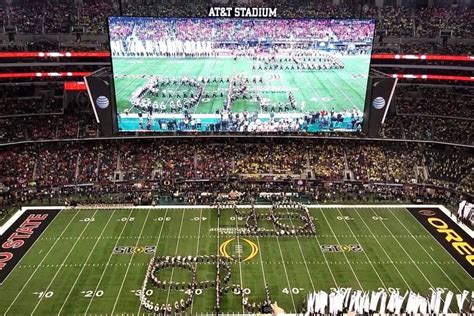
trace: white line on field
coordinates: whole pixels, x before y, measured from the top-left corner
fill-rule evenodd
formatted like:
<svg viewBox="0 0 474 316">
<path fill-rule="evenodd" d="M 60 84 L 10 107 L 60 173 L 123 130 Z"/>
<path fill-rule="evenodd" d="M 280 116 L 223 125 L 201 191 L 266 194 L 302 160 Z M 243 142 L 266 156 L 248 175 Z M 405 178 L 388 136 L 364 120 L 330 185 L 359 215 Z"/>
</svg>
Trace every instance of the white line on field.
<svg viewBox="0 0 474 316">
<path fill-rule="evenodd" d="M 275 235 L 280 254 L 281 257 L 283 262 L 283 266 L 288 285 L 289 291 L 293 306 L 293 310 L 296 314 L 296 306 L 293 295 L 292 288 L 290 283 L 289 278 L 286 267 L 285 260 L 283 256 L 283 255 L 278 235 Z M 273 225 L 276 232 L 277 229 L 275 225 L 276 224 L 272 222 Z"/>
<path fill-rule="evenodd" d="M 17 294 L 13 301 L 11 303 L 8 308 L 4 313 L 6 316 L 8 312 L 16 301 L 20 295 L 39 269 L 39 265 L 41 265 L 45 260 L 51 252 L 59 240 L 56 240 L 45 255 L 40 262 L 40 263 L 33 272 Z M 69 222 L 63 230 L 60 235 L 61 237 L 66 231 L 70 225 L 76 217 L 79 212 L 78 210 L 76 213 Z M 57 214 L 55 219 L 61 215 Z M 52 224 L 51 222 L 50 225 Z"/>
<path fill-rule="evenodd" d="M 336 288 L 339 287 L 333 272 L 332 269 L 331 269 L 325 254 L 326 253 L 322 251 L 321 244 L 319 240 L 317 233 L 314 237 L 316 240 L 319 248 L 318 248 L 320 252 L 321 252 L 324 259 L 324 261 L 329 271 L 334 282 Z M 311 237 L 312 239 L 312 236 Z"/>
<path fill-rule="evenodd" d="M 357 283 L 358 283 L 361 290 L 365 290 L 364 289 L 351 264 L 345 252 L 344 251 L 342 252 L 352 272 L 356 279 Z M 336 236 L 336 234 L 335 234 L 331 224 L 329 222 L 325 214 L 324 213 L 323 209 L 320 209 L 320 211 L 328 225 L 328 226 L 332 232 L 333 235 Z M 339 244 L 341 244 L 338 239 L 339 238 L 335 237 L 336 241 Z"/>
<path fill-rule="evenodd" d="M 65 258 L 63 259 L 62 264 L 64 264 L 73 252 L 80 239 L 77 239 L 73 245 L 70 249 Z M 55 280 L 62 268 L 59 268 L 56 272 L 53 277 L 44 291 L 44 292 L 48 292 L 51 286 Z M 36 304 L 32 312 L 31 313 L 32 316 L 36 310 L 41 303 L 43 299 L 46 296 L 42 295 Z M 82 236 L 92 221 L 89 221 L 82 230 L 80 234 L 80 236 Z M 98 211 L 98 210 L 99 209 L 95 210 L 92 216 L 92 219 Z"/>
<path fill-rule="evenodd" d="M 399 270 L 392 260 L 392 259 L 388 254 L 385 249 L 386 248 L 382 246 L 378 238 L 374 235 L 372 231 L 357 209 L 355 209 L 355 211 L 362 221 L 367 229 L 367 231 L 371 232 L 371 233 L 373 237 L 384 253 L 388 259 L 394 267 L 404 282 L 407 286 L 408 289 L 411 290 L 411 288 L 407 281 L 406 280 L 403 275 Z"/>
<path fill-rule="evenodd" d="M 363 251 L 364 254 L 370 264 L 372 268 L 376 274 L 384 289 L 385 288 L 387 291 L 387 288 L 384 282 L 380 276 L 378 272 L 368 256 L 366 251 Z M 357 243 L 357 244 L 361 245 L 361 244 L 357 237 L 355 237 L 355 235 L 352 229 L 345 219 L 343 222 L 344 222 L 355 239 Z M 339 208 L 337 208 L 338 211 L 341 217 L 345 217 L 344 216 Z M 340 244 L 338 240 L 337 242 L 339 244 Z"/>
<path fill-rule="evenodd" d="M 297 244 L 298 244 L 301 255 L 303 259 L 304 264 L 312 287 L 314 293 L 316 290 L 312 277 L 307 265 L 305 256 L 304 255 L 302 248 L 297 235 L 296 236 Z M 293 229 L 295 229 L 295 227 L 291 218 L 291 216 L 290 216 L 289 217 L 292 227 L 293 225 Z M 288 209 L 286 209 L 286 213 L 289 215 Z"/>
<path fill-rule="evenodd" d="M 199 226 L 198 231 L 197 243 L 196 250 L 196 256 L 199 255 L 199 251 L 200 237 L 201 233 L 202 215 L 202 209 L 201 207 L 200 212 Z M 191 316 L 193 312 L 194 301 L 193 299 L 191 304 L 190 311 Z M 210 219 L 210 216 L 209 217 Z"/>
<path fill-rule="evenodd" d="M 101 232 L 99 237 L 96 241 L 89 253 L 89 254 L 84 263 L 72 286 L 65 299 L 64 299 L 60 309 L 58 313 L 58 315 L 61 313 L 77 283 L 83 272 L 92 255 L 93 254 L 96 247 L 101 239 L 100 238 L 106 229 L 111 219 L 115 213 L 115 209 L 111 214 L 107 222 L 104 226 Z M 94 292 L 93 295 L 95 294 Z"/>
<path fill-rule="evenodd" d="M 111 260 L 113 255 L 113 251 L 111 251 L 108 260 L 104 269 L 102 272 L 98 282 L 93 292 L 94 293 L 96 293 L 104 277 Z M 134 209 L 131 209 L 130 212 L 127 217 L 127 220 L 123 226 L 119 236 L 122 236 L 125 229 L 129 222 L 130 217 Z M 93 301 L 95 296 L 93 294 L 84 313 L 86 315 Z M 120 238 L 118 238 L 113 248 L 117 247 L 118 244 L 120 240 Z"/>
<path fill-rule="evenodd" d="M 35 268 L 37 267 L 42 268 L 81 267 L 85 264 L 50 264 L 46 265 L 21 265 L 17 267 L 20 269 Z M 326 264 L 326 261 L 312 261 L 307 260 L 303 261 L 285 261 L 284 263 L 287 265 L 302 265 L 307 264 L 322 265 Z M 113 263 L 109 264 L 103 263 L 89 263 L 85 265 L 89 267 L 112 266 L 116 267 L 120 266 L 124 267 L 130 265 L 127 263 Z M 386 261 L 382 260 L 380 261 L 371 261 L 372 263 L 377 264 L 382 264 L 387 265 L 393 263 L 402 265 L 414 264 L 410 261 Z M 415 261 L 414 263 L 421 265 L 432 265 L 435 263 L 431 261 Z M 448 265 L 453 265 L 458 262 L 452 261 L 438 261 L 439 264 Z M 265 264 L 283 264 L 283 261 L 261 261 Z M 327 261 L 327 263 L 332 264 L 347 264 L 347 261 Z M 370 262 L 366 261 L 350 261 L 351 264 L 370 264 Z M 149 262 L 132 263 L 131 265 L 136 266 L 147 266 Z M 245 265 L 260 264 L 260 262 L 253 261 L 241 262 Z M 199 265 L 211 265 L 215 263 L 204 263 L 204 262 Z M 230 263 L 233 264 L 238 264 L 236 263 Z"/>
<path fill-rule="evenodd" d="M 394 216 L 395 216 L 397 220 L 401 223 L 404 228 L 413 238 L 416 242 L 430 258 L 441 271 L 446 277 L 454 286 L 460 294 L 462 292 L 460 289 L 453 281 L 445 271 L 445 270 L 440 267 L 438 263 L 431 255 L 421 243 L 415 238 L 405 225 L 398 217 L 394 215 L 391 209 L 389 209 L 390 213 Z M 415 219 L 416 223 L 423 227 L 426 231 L 426 228 L 422 225 Z M 407 212 L 411 214 L 410 212 L 406 211 Z M 436 241 L 436 238 L 432 238 L 435 239 Z"/>
<path fill-rule="evenodd" d="M 182 216 L 179 231 L 179 235 L 181 234 L 183 223 L 184 218 L 185 210 L 182 211 Z M 178 238 L 176 245 L 175 253 L 175 257 L 178 253 L 179 243 L 180 239 Z M 169 286 L 166 301 L 166 305 L 168 304 L 171 288 L 171 286 Z M 175 268 L 173 266 L 169 283 L 169 285 L 172 281 L 173 277 Z"/>
<path fill-rule="evenodd" d="M 159 234 L 155 247 L 155 252 L 154 256 L 156 257 L 157 255 L 158 247 L 161 239 L 161 235 L 163 230 L 164 225 L 166 221 L 164 220 L 163 219 L 161 226 Z M 137 315 L 140 313 L 141 303 L 139 302 L 138 306 Z M 165 213 L 164 218 L 166 218 L 168 213 L 168 209 L 166 209 Z M 146 264 L 148 264 L 147 262 Z"/>
<path fill-rule="evenodd" d="M 244 288 L 243 285 L 242 268 L 241 263 L 241 258 L 240 253 L 238 257 L 238 262 L 240 278 L 241 291 L 243 291 Z M 237 213 L 234 212 L 235 222 L 236 229 L 238 232 L 238 217 Z M 238 247 L 241 248 L 239 234 L 236 234 L 237 242 Z M 242 305 L 242 313 L 245 314 L 244 304 L 240 304 Z"/>
<path fill-rule="evenodd" d="M 263 262 L 262 249 L 260 245 L 259 238 L 258 234 L 256 237 L 259 250 L 260 263 L 262 271 L 262 273 L 265 285 L 266 286 L 268 285 L 266 280 L 265 273 L 263 265 Z"/>
<path fill-rule="evenodd" d="M 121 285 L 118 293 L 115 300 L 113 308 L 111 312 L 111 314 L 113 314 L 117 305 L 119 298 L 122 292 L 125 281 L 128 275 L 131 264 L 135 255 L 135 252 L 133 252 L 131 256 L 129 261 L 129 265 L 128 265 L 124 276 L 123 276 Z M 140 236 L 143 234 L 144 226 L 145 228 L 151 209 L 149 209 L 146 216 L 145 221 L 144 221 L 140 231 Z M 135 245 L 135 249 L 138 246 L 140 239 L 139 237 Z"/>
<path fill-rule="evenodd" d="M 430 286 L 431 288 L 435 288 L 433 285 L 423 272 L 416 263 L 416 262 L 410 255 L 406 250 L 395 236 L 393 236 L 392 232 L 386 225 L 383 220 L 379 222 L 383 223 L 382 224 L 391 235 L 392 233 L 393 238 L 408 257 L 425 279 Z M 374 215 L 377 216 L 379 215 L 372 209 L 371 209 Z"/>
<path fill-rule="evenodd" d="M 134 239 L 141 238 L 146 238 L 150 239 L 154 238 L 175 239 L 179 238 L 184 239 L 211 238 L 216 237 L 211 235 L 203 235 L 199 236 L 195 235 L 185 235 L 181 236 L 173 235 L 165 235 L 161 236 L 155 235 L 149 236 L 123 236 L 122 238 Z M 392 238 L 392 236 L 387 234 L 378 235 L 366 234 L 356 234 L 355 236 L 359 238 L 371 238 L 374 236 L 378 238 Z M 414 237 L 419 238 L 432 238 L 432 235 L 424 234 L 418 234 L 413 236 L 406 234 L 400 235 L 394 235 L 395 237 L 400 238 L 410 238 Z M 54 240 L 58 239 L 67 240 L 73 240 L 79 238 L 76 236 L 69 236 L 67 237 L 40 237 L 39 240 Z M 115 239 L 120 238 L 117 236 L 87 236 L 85 237 L 81 237 L 81 239 Z M 322 238 L 327 237 L 337 237 L 342 238 L 351 237 L 354 235 L 346 234 L 340 234 L 336 235 L 328 234 L 318 235 Z M 221 232 L 222 234 L 235 235 L 235 229 L 231 231 L 225 231 Z M 298 236 L 302 239 L 307 238 L 311 238 L 314 236 Z M 214 230 L 209 232 L 212 233 L 216 231 Z"/>
</svg>

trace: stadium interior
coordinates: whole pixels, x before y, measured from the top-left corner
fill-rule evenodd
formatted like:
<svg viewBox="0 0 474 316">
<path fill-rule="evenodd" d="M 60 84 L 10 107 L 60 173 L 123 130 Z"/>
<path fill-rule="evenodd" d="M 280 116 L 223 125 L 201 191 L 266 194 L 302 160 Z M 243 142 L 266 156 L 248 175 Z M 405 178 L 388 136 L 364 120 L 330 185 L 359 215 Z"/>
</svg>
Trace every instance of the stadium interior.
<svg viewBox="0 0 474 316">
<path fill-rule="evenodd" d="M 0 271 L 0 315 L 228 315 L 263 313 L 313 315 L 346 313 L 354 309 L 367 315 L 386 308 L 376 302 L 369 308 L 349 306 L 350 291 L 380 291 L 392 296 L 408 292 L 403 309 L 429 313 L 474 313 L 474 212 L 467 206 L 474 202 L 474 0 L 196 0 L 5 0 L 0 2 L 0 221 Z M 304 42 L 297 46 L 280 44 L 276 60 L 273 47 L 260 50 L 237 43 L 248 28 L 203 20 L 174 29 L 162 21 L 133 27 L 128 18 L 208 18 L 209 7 L 241 7 L 276 8 L 277 20 L 309 18 L 336 22 L 333 36 L 349 41 L 374 41 L 371 48 L 364 43 L 330 55 Z M 85 78 L 102 71 L 115 80 L 118 128 L 112 133 L 100 121 Z M 222 58 L 221 65 L 203 58 L 202 64 L 191 65 L 156 45 L 152 52 L 145 40 L 175 38 L 222 41 L 217 45 L 198 46 L 192 53 Z M 381 125 L 369 136 L 364 108 L 378 105 L 365 94 L 373 79 L 396 79 Z M 32 227 L 27 233 L 35 238 L 26 249 L 8 246 L 10 236 L 26 215 L 36 211 L 52 221 Z M 423 206 L 444 220 L 457 236 L 450 238 L 463 245 L 451 250 L 449 235 L 439 237 L 423 221 Z M 298 71 L 266 105 L 257 90 L 278 76 L 272 67 L 285 72 Z M 288 33 L 255 23 L 255 32 L 276 42 Z M 323 302 L 322 290 L 341 298 L 340 309 L 331 310 L 331 297 L 318 313 L 315 301 Z M 177 75 L 183 69 L 199 79 L 157 79 L 164 69 Z M 318 36 L 313 26 L 296 30 L 288 38 Z M 237 57 L 250 72 L 231 78 Z M 331 96 L 323 110 L 319 105 L 325 97 L 306 97 L 312 89 Z M 369 75 L 348 76 L 366 61 Z M 357 92 L 338 90 L 338 84 L 363 87 Z M 288 100 L 288 121 L 277 107 Z M 155 58 L 173 57 L 159 68 Z M 452 294 L 464 297 L 459 309 Z M 109 17 L 128 17 L 116 25 Z M 298 61 L 287 52 L 299 49 Z M 264 125 L 275 118 L 282 120 L 273 126 Z M 299 80 L 323 78 L 316 84 Z M 397 315 L 394 297 L 390 312 Z M 150 110 L 146 125 L 141 118 Z M 143 91 L 153 96 L 145 102 Z M 368 21 L 375 21 L 373 35 Z"/>
</svg>

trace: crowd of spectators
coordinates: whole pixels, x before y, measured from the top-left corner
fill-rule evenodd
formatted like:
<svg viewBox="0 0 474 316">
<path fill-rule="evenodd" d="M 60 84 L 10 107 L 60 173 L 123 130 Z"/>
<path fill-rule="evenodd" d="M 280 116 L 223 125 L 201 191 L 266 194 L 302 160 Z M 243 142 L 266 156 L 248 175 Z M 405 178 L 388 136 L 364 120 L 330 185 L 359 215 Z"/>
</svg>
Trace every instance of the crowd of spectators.
<svg viewBox="0 0 474 316">
<path fill-rule="evenodd" d="M 474 138 L 474 121 L 470 118 L 466 119 L 458 118 L 452 118 L 432 116 L 410 115 L 395 115 L 390 117 L 386 120 L 383 128 L 381 129 L 380 136 L 387 139 L 392 138 L 412 140 L 427 140 L 472 145 Z"/>
<path fill-rule="evenodd" d="M 463 118 L 474 118 L 474 101 L 472 89 L 463 87 L 449 86 L 410 84 L 403 84 L 397 86 L 396 93 L 395 102 L 398 114 L 417 114 L 439 116 L 444 116 Z"/>
<path fill-rule="evenodd" d="M 20 34 L 80 34 L 84 33 L 88 37 L 78 35 L 73 37 L 53 38 L 32 42 L 14 41 L 10 40 L 0 44 L 0 50 L 29 50 L 33 51 L 50 50 L 72 50 L 76 51 L 87 50 L 108 50 L 107 31 L 107 17 L 120 15 L 139 16 L 207 17 L 209 6 L 205 3 L 158 2 L 142 1 L 138 3 L 131 1 L 122 1 L 122 13 L 118 0 L 99 1 L 95 0 L 86 0 L 74 2 L 70 0 L 70 3 L 59 4 L 39 1 L 25 1 L 8 6 L 0 4 L 0 26 L 14 26 Z M 452 54 L 468 55 L 474 52 L 473 44 L 448 41 L 439 42 L 441 31 L 451 35 L 454 40 L 461 38 L 473 38 L 474 30 L 471 22 L 474 14 L 473 8 L 447 8 L 443 7 L 421 8 L 387 6 L 380 8 L 366 5 L 362 6 L 345 4 L 336 6 L 323 2 L 290 1 L 290 3 L 274 2 L 270 6 L 277 7 L 278 16 L 289 18 L 301 17 L 330 18 L 375 18 L 377 22 L 376 36 L 374 52 Z M 186 31 L 186 38 L 200 36 L 206 33 L 201 30 L 197 32 Z M 160 28 L 154 28 L 153 37 L 165 34 Z M 419 43 L 418 37 L 431 37 L 431 41 Z M 131 34 L 132 28 L 125 27 L 122 35 Z M 383 41 L 385 37 L 399 38 L 401 41 Z M 142 37 L 149 37 L 149 34 L 138 34 Z M 87 35 L 100 35 L 93 38 Z M 224 30 L 224 34 L 231 35 Z"/>
<path fill-rule="evenodd" d="M 474 20 L 474 10 L 470 9 L 460 8 L 430 7 L 422 7 L 418 9 L 413 17 L 416 18 L 416 37 L 435 37 L 439 36 L 441 31 L 446 31 L 451 32 L 453 36 L 467 38 L 474 38 L 474 26 L 468 22 L 466 25 L 465 21 L 471 21 Z"/>
<path fill-rule="evenodd" d="M 0 143 L 6 143 L 24 141 L 29 141 L 55 139 L 95 138 L 99 136 L 99 128 L 92 113 L 84 112 L 72 113 L 56 114 L 40 113 L 40 115 L 19 115 L 15 112 L 15 116 L 7 117 L 0 117 Z M 19 103 L 15 100 L 15 104 L 21 104 Z"/>
<path fill-rule="evenodd" d="M 467 177 L 474 169 L 474 157 L 462 150 L 453 150 L 432 150 L 426 152 L 427 165 L 428 165 L 430 174 L 432 178 L 448 182 L 459 183 Z"/>
<path fill-rule="evenodd" d="M 218 192 L 241 191 L 247 202 L 261 192 L 302 191 L 317 200 L 373 198 L 411 200 L 423 197 L 454 204 L 459 198 L 452 190 L 472 194 L 474 179 L 472 151 L 461 150 L 456 146 L 437 147 L 408 143 L 393 145 L 389 142 L 352 142 L 333 140 L 288 140 L 284 141 L 251 141 L 139 140 L 35 143 L 0 146 L 0 180 L 18 200 L 79 194 L 89 201 L 131 201 L 142 197 L 140 190 L 145 189 L 193 203 L 211 203 Z M 405 85 L 396 94 L 397 115 L 389 116 L 381 133 L 384 138 L 441 141 L 472 145 L 474 140 L 473 99 L 471 89 L 439 86 Z M 0 90 L 0 142 L 50 140 L 99 137 L 99 131 L 91 113 L 71 111 L 61 114 L 51 114 L 63 111 L 63 100 L 54 96 L 41 96 L 37 88 L 11 86 Z M 438 37 L 443 30 L 451 31 L 454 37 L 472 38 L 474 34 L 474 9 L 384 7 L 380 10 L 373 7 L 332 6 L 327 4 L 301 3 L 295 6 L 277 5 L 280 17 L 374 17 L 378 19 L 377 34 L 383 37 Z M 84 5 L 58 4 L 0 6 L 0 24 L 16 26 L 19 33 L 69 33 L 76 27 L 90 34 L 106 34 L 106 16 L 119 14 L 116 1 L 83 0 Z M 206 16 L 208 8 L 205 4 L 148 3 L 139 4 L 124 2 L 124 13 L 132 15 L 161 16 Z M 406 43 L 386 47 L 385 52 L 472 54 L 474 47 L 470 44 Z M 178 25 L 184 39 L 195 38 L 204 32 Z M 220 36 L 224 39 L 238 38 L 240 32 L 222 25 Z M 24 46 L 31 50 L 50 49 L 48 42 Z M 255 35 L 287 35 L 268 28 Z M 125 26 L 111 34 L 131 34 L 133 28 Z M 309 186 L 296 185 L 290 178 L 309 180 Z M 397 184 L 393 186 L 376 186 L 379 182 Z M 148 38 L 147 32 L 139 32 L 140 38 Z M 40 114 L 23 118 L 22 114 Z M 346 179 L 352 184 L 341 184 Z M 64 187 L 77 184 L 86 186 Z M 211 196 L 201 193 L 212 192 Z"/>
<path fill-rule="evenodd" d="M 298 1 L 292 1 L 291 5 L 280 1 L 271 5 L 277 7 L 279 16 L 284 17 L 299 17 L 303 16 L 325 18 L 375 18 L 379 21 L 378 26 L 379 33 L 385 36 L 408 37 L 438 37 L 441 31 L 447 30 L 452 32 L 455 37 L 474 37 L 474 28 L 470 22 L 474 19 L 474 10 L 466 8 L 426 7 L 420 8 L 398 7 L 389 7 L 377 8 L 372 6 L 348 5 L 335 6 L 324 2 L 319 3 Z M 0 7 L 1 26 L 12 25 L 17 27 L 20 33 L 68 33 L 73 31 L 73 27 L 82 29 L 89 34 L 106 34 L 106 16 L 120 15 L 118 0 L 101 1 L 93 0 L 89 1 L 85 0 L 82 4 L 70 2 L 61 4 L 46 2 L 39 4 L 34 2 L 23 5 L 17 4 Z M 205 17 L 208 13 L 208 5 L 203 2 L 196 3 L 182 2 L 141 2 L 127 1 L 122 4 L 122 15 L 141 16 L 170 16 L 179 17 L 184 16 Z M 202 34 L 205 32 L 196 32 L 192 35 Z"/>
<path fill-rule="evenodd" d="M 271 193 L 281 196 L 285 192 L 297 192 L 299 196 L 315 201 L 408 201 L 427 200 L 454 205 L 473 193 L 473 165 L 472 152 L 459 147 L 377 142 L 354 142 L 335 140 L 318 141 L 310 140 L 267 140 L 255 141 L 219 140 L 209 141 L 183 140 L 179 142 L 168 140 L 128 140 L 101 142 L 61 142 L 28 144 L 19 146 L 5 146 L 0 149 L 0 183 L 9 189 L 3 195 L 22 204 L 35 199 L 57 203 L 67 197 L 90 203 L 137 203 L 149 200 L 152 192 L 156 199 L 168 199 L 168 203 L 211 203 L 233 190 L 242 194 L 242 202 L 251 202 L 258 198 L 273 199 L 260 193 Z M 344 179 L 346 173 L 354 173 L 351 177 Z"/>
<path fill-rule="evenodd" d="M 299 178 L 326 181 L 347 181 L 406 183 L 418 183 L 428 180 L 422 169 L 427 167 L 431 178 L 450 182 L 457 184 L 471 172 L 474 159 L 466 152 L 455 154 L 443 154 L 437 149 L 421 149 L 418 144 L 390 144 L 353 142 L 330 140 L 323 142 L 296 140 L 264 142 L 260 141 L 246 142 L 215 141 L 211 142 L 188 140 L 177 141 L 171 140 L 127 140 L 103 142 L 66 142 L 40 143 L 2 147 L 1 183 L 14 188 L 34 181 L 39 186 L 47 186 L 104 182 L 125 181 L 138 182 L 142 181 L 183 180 L 216 180 L 237 177 L 264 179 L 286 179 Z M 345 178 L 346 172 L 354 175 Z M 14 173 L 22 175 L 15 179 Z"/>
<path fill-rule="evenodd" d="M 6 98 L 0 99 L 0 116 L 14 116 L 30 114 L 42 114 L 61 113 L 63 110 L 63 101 L 62 97 L 26 97 L 14 97 L 10 98 Z"/>
<path fill-rule="evenodd" d="M 375 145 L 366 146 L 351 146 L 347 150 L 349 169 L 353 171 L 355 179 L 365 181 L 381 182 L 400 183 L 415 183 L 420 178 L 414 169 L 418 166 L 423 166 L 422 155 L 413 146 L 399 147 L 383 147 Z"/>
<path fill-rule="evenodd" d="M 27 83 L 19 85 L 8 83 L 0 86 L 0 117 L 19 115 L 32 114 L 57 113 L 63 113 L 63 89 L 62 85 L 54 84 L 46 86 L 36 85 Z"/>
<path fill-rule="evenodd" d="M 474 140 L 474 120 L 472 120 L 472 106 L 463 111 L 450 107 L 443 108 L 432 101 L 428 102 L 420 99 L 415 108 L 411 103 L 401 103 L 398 114 L 388 116 L 380 132 L 381 138 L 390 139 L 424 140 L 463 144 L 472 144 Z M 101 136 L 99 128 L 92 113 L 88 112 L 67 112 L 63 114 L 49 114 L 7 117 L 0 117 L 0 143 L 8 143 L 20 141 L 49 140 L 87 138 L 96 138 Z M 291 166 L 283 160 L 280 169 L 293 170 L 299 167 Z M 360 135 L 358 133 L 350 134 L 345 133 L 342 136 L 347 137 Z M 325 133 L 324 136 L 341 136 L 336 133 Z M 252 161 L 242 161 L 242 164 L 248 164 L 252 165 Z M 268 170 L 262 164 L 257 168 Z M 466 99 L 467 104 L 472 104 L 472 100 Z M 447 103 L 456 103 L 451 100 L 446 100 Z"/>
<path fill-rule="evenodd" d="M 374 30 L 374 25 L 371 21 L 343 20 L 285 20 L 279 19 L 263 20 L 245 20 L 237 23 L 232 20 L 222 20 L 198 19 L 190 20 L 186 19 L 162 20 L 145 18 L 140 20 L 123 17 L 110 19 L 110 37 L 112 41 L 127 39 L 132 36 L 141 40 L 149 40 L 158 41 L 171 39 L 181 41 L 205 41 L 220 42 L 231 41 L 256 40 L 264 38 L 269 40 L 292 39 L 307 39 L 312 40 L 316 38 L 328 41 L 352 41 L 357 42 L 371 40 Z"/>
</svg>

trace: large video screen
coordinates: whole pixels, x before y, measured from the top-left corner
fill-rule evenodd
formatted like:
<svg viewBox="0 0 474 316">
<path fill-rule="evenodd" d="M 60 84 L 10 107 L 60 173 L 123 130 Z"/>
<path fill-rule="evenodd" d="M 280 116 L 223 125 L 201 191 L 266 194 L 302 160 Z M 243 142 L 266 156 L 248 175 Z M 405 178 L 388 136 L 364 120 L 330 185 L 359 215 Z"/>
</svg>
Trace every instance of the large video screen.
<svg viewBox="0 0 474 316">
<path fill-rule="evenodd" d="M 119 131 L 141 131 L 164 132 L 185 131 L 208 132 L 285 132 L 356 131 L 361 130 L 375 24 L 375 20 L 295 19 L 182 18 L 109 17 L 109 28 Z"/>
</svg>

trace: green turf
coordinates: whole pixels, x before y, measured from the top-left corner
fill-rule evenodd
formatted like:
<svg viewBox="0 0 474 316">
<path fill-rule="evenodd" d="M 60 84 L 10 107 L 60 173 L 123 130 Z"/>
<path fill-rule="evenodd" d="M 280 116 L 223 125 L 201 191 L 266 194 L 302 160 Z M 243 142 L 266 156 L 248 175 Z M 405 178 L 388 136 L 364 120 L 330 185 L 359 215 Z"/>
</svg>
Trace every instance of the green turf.
<svg viewBox="0 0 474 316">
<path fill-rule="evenodd" d="M 122 113 L 125 109 L 131 109 L 131 113 L 136 112 L 136 108 L 132 108 L 130 101 L 131 95 L 140 87 L 145 85 L 149 78 L 140 78 L 141 75 L 152 75 L 164 78 L 179 78 L 186 77 L 197 78 L 201 77 L 208 78 L 220 77 L 224 78 L 242 75 L 249 78 L 262 77 L 263 83 L 249 83 L 249 90 L 259 90 L 261 95 L 271 103 L 288 102 L 288 96 L 284 89 L 289 88 L 293 92 L 298 106 L 297 111 L 301 113 L 300 102 L 305 101 L 304 111 L 315 111 L 335 109 L 337 111 L 357 109 L 363 112 L 367 80 L 367 75 L 370 59 L 369 54 L 361 56 L 344 56 L 340 58 L 345 64 L 345 69 L 313 71 L 281 70 L 257 70 L 253 70 L 253 66 L 259 63 L 249 58 L 240 58 L 236 61 L 231 58 L 113 58 L 113 65 L 118 112 Z M 202 99 L 198 105 L 190 113 L 212 114 L 223 108 L 229 85 L 228 83 L 214 83 L 210 82 L 204 88 L 204 92 L 217 92 L 219 96 L 214 98 Z M 190 87 L 183 87 L 178 84 L 165 87 L 166 97 L 160 96 L 156 97 L 147 95 L 152 101 L 169 102 L 169 93 L 173 94 L 177 91 L 190 91 Z M 261 111 L 259 105 L 254 101 L 241 100 L 233 109 L 235 113 L 245 111 L 253 112 Z M 171 100 L 176 103 L 177 98 L 172 95 Z M 220 92 L 225 96 L 220 98 Z"/>
<path fill-rule="evenodd" d="M 113 246 L 157 246 L 157 255 L 174 255 L 217 254 L 219 244 L 235 236 L 231 234 L 219 234 L 211 228 L 230 228 L 243 225 L 245 221 L 237 219 L 232 210 L 224 210 L 220 218 L 210 208 L 194 209 L 167 209 L 63 210 L 19 263 L 0 289 L 0 314 L 17 315 L 51 315 L 55 314 L 74 315 L 136 314 L 143 313 L 135 292 L 141 287 L 150 255 L 112 255 Z M 428 294 L 431 287 L 447 288 L 455 292 L 474 288 L 473 280 L 406 209 L 396 208 L 311 208 L 318 232 L 316 237 L 247 237 L 258 246 L 259 252 L 252 260 L 233 264 L 231 283 L 250 289 L 249 301 L 259 301 L 264 297 L 264 284 L 269 283 L 272 298 L 288 311 L 293 311 L 301 304 L 308 293 L 314 289 L 328 290 L 336 286 L 375 290 L 381 287 L 390 288 L 411 289 L 422 294 Z M 192 314 L 211 312 L 215 299 L 215 290 L 211 288 L 196 296 L 192 308 Z M 320 244 L 360 244 L 365 252 L 321 253 Z M 161 302 L 172 302 L 185 296 L 182 291 L 155 290 L 149 299 Z M 223 312 L 243 313 L 238 294 L 228 294 L 222 301 Z M 216 266 L 200 264 L 197 268 L 198 280 L 214 279 Z M 189 272 L 176 269 L 160 272 L 162 277 L 182 281 L 189 280 Z M 238 241 L 243 247 L 243 257 L 250 253 L 247 244 L 241 239 L 237 239 L 226 247 L 230 255 L 236 255 L 235 249 Z M 39 297 L 40 292 L 49 293 Z"/>
</svg>

